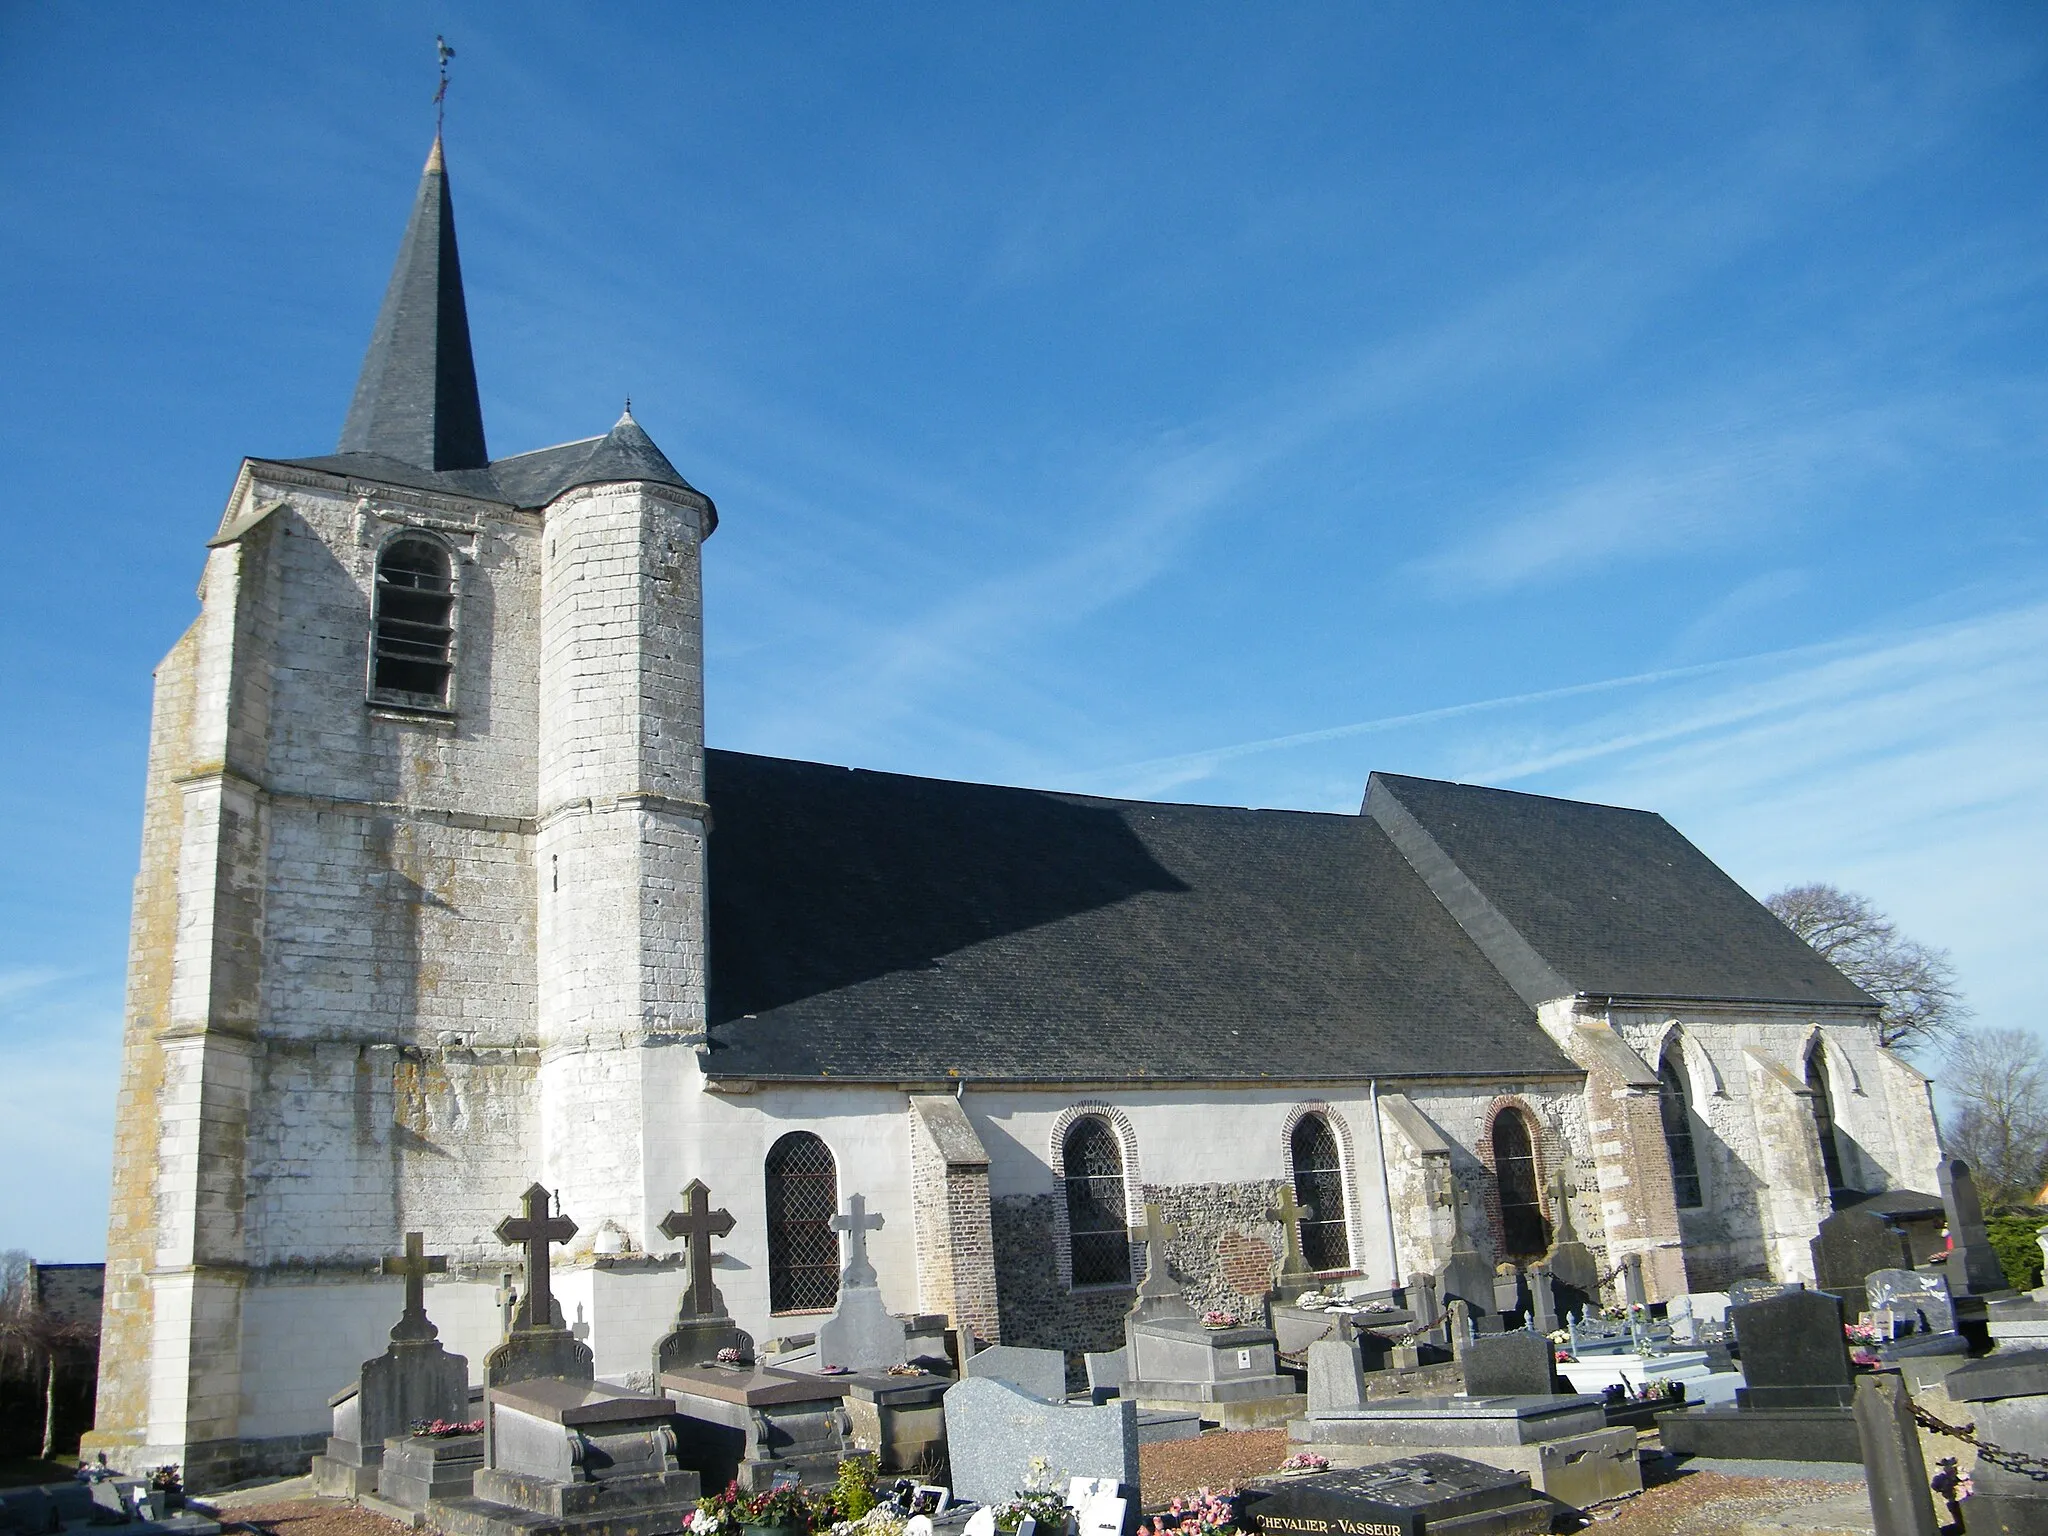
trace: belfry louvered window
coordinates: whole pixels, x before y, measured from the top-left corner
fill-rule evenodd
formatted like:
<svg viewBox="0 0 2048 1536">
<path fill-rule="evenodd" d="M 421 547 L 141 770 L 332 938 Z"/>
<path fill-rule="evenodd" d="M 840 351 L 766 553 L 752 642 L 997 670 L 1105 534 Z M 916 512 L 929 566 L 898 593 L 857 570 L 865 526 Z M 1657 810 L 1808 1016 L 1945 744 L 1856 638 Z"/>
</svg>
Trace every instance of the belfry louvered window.
<svg viewBox="0 0 2048 1536">
<path fill-rule="evenodd" d="M 380 702 L 443 708 L 449 703 L 454 631 L 454 597 L 452 563 L 446 550 L 428 538 L 399 538 L 387 546 L 378 560 L 375 588 L 371 668 L 371 695 Z"/>
<path fill-rule="evenodd" d="M 792 1132 L 778 1139 L 770 1149 L 765 1164 L 768 1265 L 771 1311 L 778 1312 L 826 1310 L 837 1304 L 840 1275 L 839 1243 L 831 1221 L 838 1208 L 835 1162 L 827 1145 L 809 1132 Z"/>
<path fill-rule="evenodd" d="M 1350 1264 L 1343 1177 L 1338 1143 L 1327 1119 L 1313 1112 L 1300 1118 L 1290 1136 L 1295 1201 L 1303 1213 L 1299 1220 L 1299 1240 L 1304 1260 L 1311 1269 L 1322 1271 L 1346 1270 Z"/>
<path fill-rule="evenodd" d="M 1122 1151 L 1115 1131 L 1104 1119 L 1090 1115 L 1075 1120 L 1063 1138 L 1062 1156 L 1069 1227 L 1072 1281 L 1076 1285 L 1129 1284 L 1131 1279 L 1131 1257 L 1126 1208 Z"/>
</svg>

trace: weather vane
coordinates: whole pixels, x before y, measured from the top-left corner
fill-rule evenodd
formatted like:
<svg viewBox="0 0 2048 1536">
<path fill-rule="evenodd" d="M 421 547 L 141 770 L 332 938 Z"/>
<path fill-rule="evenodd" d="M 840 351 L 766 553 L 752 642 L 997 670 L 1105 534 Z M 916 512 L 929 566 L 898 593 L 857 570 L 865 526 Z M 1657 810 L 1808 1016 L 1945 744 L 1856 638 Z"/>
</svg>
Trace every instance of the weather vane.
<svg viewBox="0 0 2048 1536">
<path fill-rule="evenodd" d="M 436 129 L 438 138 L 441 132 L 445 110 L 445 98 L 449 83 L 448 63 L 455 55 L 455 51 L 446 41 L 444 36 L 437 35 L 436 44 L 439 68 L 439 84 L 433 99 L 436 107 Z"/>
</svg>

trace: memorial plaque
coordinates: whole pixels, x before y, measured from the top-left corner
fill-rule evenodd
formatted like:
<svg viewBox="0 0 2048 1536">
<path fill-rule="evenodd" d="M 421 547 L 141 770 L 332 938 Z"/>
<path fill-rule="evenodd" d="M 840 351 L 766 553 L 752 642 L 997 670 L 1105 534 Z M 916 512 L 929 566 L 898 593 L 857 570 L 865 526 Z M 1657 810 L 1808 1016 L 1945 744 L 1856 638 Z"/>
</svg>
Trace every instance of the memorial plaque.
<svg viewBox="0 0 2048 1536">
<path fill-rule="evenodd" d="M 1298 1479 L 1275 1490 L 1253 1489 L 1246 1494 L 1246 1524 L 1267 1536 L 1423 1536 L 1434 1524 L 1455 1522 L 1461 1536 L 1548 1530 L 1553 1507 L 1533 1494 L 1529 1476 L 1446 1454 L 1432 1453 Z"/>
</svg>

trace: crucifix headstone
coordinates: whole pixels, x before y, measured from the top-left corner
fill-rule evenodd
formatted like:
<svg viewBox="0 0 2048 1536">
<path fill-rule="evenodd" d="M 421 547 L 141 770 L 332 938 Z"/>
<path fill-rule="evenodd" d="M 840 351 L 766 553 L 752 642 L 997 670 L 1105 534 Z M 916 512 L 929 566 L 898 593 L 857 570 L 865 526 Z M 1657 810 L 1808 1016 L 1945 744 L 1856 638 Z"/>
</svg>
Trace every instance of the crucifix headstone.
<svg viewBox="0 0 2048 1536">
<path fill-rule="evenodd" d="M 1317 1276 L 1307 1263 L 1301 1246 L 1300 1227 L 1302 1220 L 1314 1216 L 1312 1209 L 1300 1205 L 1292 1184 L 1283 1184 L 1273 1206 L 1266 1211 L 1266 1219 L 1280 1223 L 1284 1239 L 1284 1254 L 1279 1281 L 1279 1289 L 1283 1295 L 1297 1295 L 1314 1285 Z"/>
<path fill-rule="evenodd" d="M 863 1195 L 849 1195 L 845 1210 L 831 1218 L 831 1227 L 841 1234 L 842 1266 L 838 1296 L 832 1316 L 820 1323 L 817 1332 L 817 1354 L 821 1366 L 846 1366 L 858 1371 L 879 1371 L 908 1362 L 907 1325 L 888 1310 L 881 1297 L 877 1272 L 867 1257 L 866 1233 L 883 1228 L 883 1216 L 867 1211 Z"/>
<path fill-rule="evenodd" d="M 849 1284 L 870 1286 L 878 1284 L 878 1277 L 867 1256 L 866 1235 L 868 1231 L 881 1229 L 885 1222 L 880 1214 L 866 1212 L 864 1196 L 857 1193 L 849 1196 L 845 1212 L 835 1214 L 830 1220 L 831 1227 L 842 1235 L 842 1286 Z"/>
<path fill-rule="evenodd" d="M 684 1300 L 685 1315 L 708 1317 L 725 1315 L 724 1303 L 714 1284 L 711 1239 L 729 1235 L 736 1225 L 729 1210 L 711 1208 L 709 1189 L 702 1181 L 693 1179 L 683 1190 L 684 1208 L 667 1214 L 657 1230 L 672 1241 L 684 1238 L 689 1246 L 690 1286 Z"/>
<path fill-rule="evenodd" d="M 548 1190 L 536 1181 L 522 1195 L 523 1215 L 501 1219 L 495 1234 L 503 1244 L 525 1246 L 526 1293 L 514 1311 L 513 1330 L 549 1328 L 555 1326 L 550 1267 L 549 1244 L 565 1243 L 575 1236 L 578 1224 L 564 1215 L 550 1215 L 551 1197 Z"/>
<path fill-rule="evenodd" d="M 712 1238 L 729 1236 L 736 1224 L 729 1210 L 713 1209 L 709 1189 L 702 1181 L 693 1179 L 683 1190 L 683 1207 L 666 1215 L 658 1229 L 666 1238 L 687 1241 L 690 1281 L 682 1297 L 674 1327 L 654 1345 L 654 1373 L 658 1384 L 665 1372 L 714 1363 L 723 1350 L 738 1350 L 744 1360 L 753 1358 L 752 1342 L 728 1315 L 722 1297 L 714 1283 Z"/>
<path fill-rule="evenodd" d="M 1131 1239 L 1144 1245 L 1146 1252 L 1146 1274 L 1138 1293 L 1140 1298 L 1179 1296 L 1179 1287 L 1172 1281 L 1167 1253 L 1167 1243 L 1181 1230 L 1165 1220 L 1162 1207 L 1155 1202 L 1145 1205 L 1145 1225 L 1129 1229 Z"/>
<path fill-rule="evenodd" d="M 426 1254 L 423 1233 L 405 1233 L 404 1253 L 381 1260 L 381 1272 L 405 1280 L 405 1305 L 383 1355 L 364 1362 L 354 1387 L 333 1400 L 333 1430 L 324 1453 L 314 1458 L 312 1472 L 322 1494 L 352 1497 L 376 1491 L 387 1438 L 405 1434 L 408 1425 L 420 1419 L 462 1420 L 468 1416 L 468 1366 L 465 1357 L 449 1354 L 438 1340 L 438 1331 L 425 1312 L 424 1285 L 427 1275 L 446 1272 L 446 1257 Z"/>
<path fill-rule="evenodd" d="M 430 1340 L 438 1337 L 438 1330 L 427 1317 L 424 1305 L 424 1285 L 427 1275 L 447 1272 L 446 1256 L 424 1254 L 424 1234 L 410 1231 L 406 1235 L 403 1255 L 383 1257 L 380 1267 L 383 1274 L 401 1276 L 406 1284 L 404 1313 L 389 1334 L 392 1340 Z"/>
<path fill-rule="evenodd" d="M 1530 1293 L 1529 1327 L 1533 1331 L 1547 1336 L 1558 1329 L 1558 1321 L 1553 1282 L 1548 1264 L 1536 1263 L 1525 1271 Z"/>
</svg>

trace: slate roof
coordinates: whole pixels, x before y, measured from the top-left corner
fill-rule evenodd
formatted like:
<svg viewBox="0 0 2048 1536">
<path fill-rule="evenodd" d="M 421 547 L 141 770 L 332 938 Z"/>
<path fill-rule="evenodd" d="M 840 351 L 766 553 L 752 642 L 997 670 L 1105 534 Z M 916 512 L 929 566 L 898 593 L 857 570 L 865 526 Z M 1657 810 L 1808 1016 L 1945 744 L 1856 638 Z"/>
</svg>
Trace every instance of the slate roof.
<svg viewBox="0 0 2048 1536">
<path fill-rule="evenodd" d="M 1360 816 L 1131 802 L 907 777 L 714 750 L 708 752 L 711 1048 L 705 1065 L 713 1077 L 901 1080 L 1260 1080 L 1577 1072 L 1373 822 Z"/>
<path fill-rule="evenodd" d="M 628 411 L 608 433 L 496 461 L 480 468 L 452 471 L 432 471 L 375 454 L 341 454 L 277 461 L 288 465 L 420 489 L 449 492 L 526 508 L 543 507 L 568 490 L 581 485 L 642 481 L 673 486 L 702 498 L 708 509 L 705 537 L 717 527 L 716 507 L 681 475 Z"/>
<path fill-rule="evenodd" d="M 455 232 L 452 197 L 439 137 L 430 152 L 335 454 L 273 462 L 414 488 L 472 496 L 522 507 L 540 507 L 577 485 L 646 481 L 674 486 L 700 496 L 627 411 L 607 434 L 494 461 L 487 452 Z M 705 533 L 717 526 L 712 507 Z"/>
<path fill-rule="evenodd" d="M 1540 994 L 1801 1003 L 1873 1007 L 1877 1005 L 1656 813 L 1377 772 L 1369 781 L 1365 811 L 1388 825 L 1405 852 L 1527 1000 Z M 1428 836 L 1448 868 L 1419 840 L 1403 836 L 1401 810 Z M 1507 926 L 1503 932 L 1469 898 L 1474 890 Z"/>
</svg>

